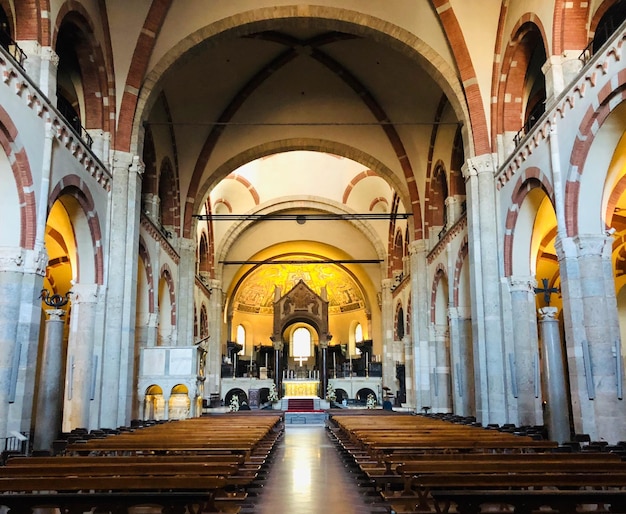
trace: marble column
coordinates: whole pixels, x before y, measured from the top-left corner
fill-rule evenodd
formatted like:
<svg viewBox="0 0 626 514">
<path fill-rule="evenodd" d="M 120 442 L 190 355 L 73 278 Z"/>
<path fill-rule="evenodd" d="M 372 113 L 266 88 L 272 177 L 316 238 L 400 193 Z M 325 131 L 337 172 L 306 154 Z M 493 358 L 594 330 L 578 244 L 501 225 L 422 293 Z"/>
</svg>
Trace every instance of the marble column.
<svg viewBox="0 0 626 514">
<path fill-rule="evenodd" d="M 205 382 L 205 389 L 207 394 L 216 393 L 220 393 L 221 378 L 222 336 L 222 288 L 221 281 L 214 279 L 209 281 L 208 286 L 210 290 L 208 320 L 209 318 L 209 342 L 206 363 L 207 378 Z M 233 367 L 236 363 L 233 360 Z"/>
<path fill-rule="evenodd" d="M 319 346 L 321 350 L 320 383 L 320 397 L 325 399 L 328 385 L 327 366 L 328 344 L 328 340 L 324 339 L 320 339 Z M 366 368 L 367 370 L 367 363 Z"/>
<path fill-rule="evenodd" d="M 457 414 L 465 416 L 471 416 L 476 414 L 474 402 L 474 376 L 472 334 L 472 326 L 469 308 L 457 307 L 449 307 L 448 311 L 450 332 L 451 372 L 453 380 L 453 411 Z"/>
<path fill-rule="evenodd" d="M 128 254 L 129 246 L 129 225 L 133 223 L 133 210 L 130 204 L 129 190 L 132 181 L 130 179 L 133 155 L 122 152 L 116 152 L 113 161 L 113 180 L 111 184 L 110 221 L 108 234 L 109 248 L 109 268 L 122 271 L 117 273 L 110 273 L 107 280 L 106 323 L 102 360 L 102 373 L 100 419 L 99 425 L 103 428 L 115 428 L 124 424 L 124 414 L 126 410 L 126 375 L 128 368 L 128 337 L 124 325 L 126 318 L 129 314 L 125 314 L 127 283 L 134 275 L 125 276 L 127 257 L 132 261 L 132 257 Z"/>
<path fill-rule="evenodd" d="M 556 307 L 544 307 L 539 310 L 539 323 L 541 334 L 542 357 L 546 396 L 545 401 L 545 422 L 548 428 L 549 438 L 560 443 L 571 440 L 569 410 L 563 348 L 560 337 Z"/>
<path fill-rule="evenodd" d="M 507 421 L 507 408 L 505 394 L 504 358 L 502 330 L 498 252 L 500 246 L 497 232 L 496 215 L 496 206 L 493 159 L 491 155 L 484 155 L 469 159 L 463 167 L 463 175 L 466 180 L 467 199 L 469 255 L 471 269 L 470 278 L 470 287 L 472 294 L 472 315 L 476 393 L 477 417 L 482 424 L 493 423 L 502 423 Z"/>
<path fill-rule="evenodd" d="M 415 392 L 414 385 L 415 383 L 413 373 L 414 368 L 412 342 L 410 334 L 403 337 L 404 356 L 405 372 L 406 404 L 412 406 L 414 409 L 415 403 Z"/>
<path fill-rule="evenodd" d="M 61 309 L 46 309 L 48 318 L 45 323 L 45 331 L 41 361 L 41 367 L 37 397 L 37 405 L 33 445 L 33 450 L 51 450 L 53 441 L 58 438 L 61 429 L 63 390 L 62 363 L 64 322 L 65 310 Z"/>
<path fill-rule="evenodd" d="M 557 239 L 556 246 L 560 266 L 564 324 L 571 392 L 571 400 L 576 433 L 588 433 L 593 440 L 600 439 L 615 442 L 626 439 L 626 415 L 620 395 L 623 378 L 617 365 L 621 359 L 619 326 L 612 260 L 612 235 L 579 235 L 571 238 Z"/>
<path fill-rule="evenodd" d="M 510 381 L 509 390 L 511 394 L 517 401 L 517 425 L 533 425 L 542 424 L 543 420 L 537 417 L 537 413 L 541 411 L 540 407 L 541 397 L 540 393 L 541 389 L 538 383 L 536 370 L 539 350 L 538 341 L 536 307 L 536 300 L 534 290 L 537 284 L 535 279 L 531 277 L 509 277 L 509 288 L 511 300 L 511 317 L 513 345 L 513 352 L 508 355 L 508 360 Z"/>
<path fill-rule="evenodd" d="M 99 286 L 95 284 L 85 284 L 77 283 L 72 288 L 72 309 L 68 342 L 66 375 L 66 388 L 65 403 L 63 411 L 63 431 L 68 432 L 77 427 L 92 428 L 97 428 L 96 422 L 90 419 L 90 405 L 95 396 L 95 379 L 97 375 L 98 361 L 97 357 L 94 353 L 94 339 L 96 315 L 99 296 Z"/>
<path fill-rule="evenodd" d="M 392 383 L 395 379 L 395 367 L 393 354 L 394 352 L 394 336 L 393 323 L 394 321 L 393 300 L 391 291 L 392 279 L 383 279 L 381 282 L 381 312 L 382 338 L 382 352 L 383 356 L 382 361 L 382 384 Z"/>
<path fill-rule="evenodd" d="M 275 340 L 272 338 L 274 353 L 273 352 L 274 362 L 274 376 L 273 378 L 276 389 L 280 397 L 282 397 L 282 377 L 283 371 L 281 365 L 281 354 L 283 350 L 283 343 L 282 339 Z"/>
<path fill-rule="evenodd" d="M 431 358 L 433 389 L 433 393 L 432 412 L 451 413 L 450 369 L 449 358 L 449 331 L 447 325 L 433 325 L 433 332 Z"/>
<path fill-rule="evenodd" d="M 425 239 L 409 243 L 409 253 L 411 264 L 411 334 L 413 342 L 414 365 L 413 374 L 415 385 L 415 391 L 416 403 L 414 407 L 419 411 L 424 406 L 432 407 L 431 370 L 429 355 L 429 293 L 427 281 L 427 261 L 426 257 L 427 251 Z"/>
<path fill-rule="evenodd" d="M 196 255 L 196 245 L 195 240 L 180 238 L 179 240 L 180 258 L 178 268 L 179 273 L 178 288 L 178 293 L 176 297 L 177 313 L 177 320 L 178 344 L 184 346 L 193 345 L 194 298 Z"/>
</svg>

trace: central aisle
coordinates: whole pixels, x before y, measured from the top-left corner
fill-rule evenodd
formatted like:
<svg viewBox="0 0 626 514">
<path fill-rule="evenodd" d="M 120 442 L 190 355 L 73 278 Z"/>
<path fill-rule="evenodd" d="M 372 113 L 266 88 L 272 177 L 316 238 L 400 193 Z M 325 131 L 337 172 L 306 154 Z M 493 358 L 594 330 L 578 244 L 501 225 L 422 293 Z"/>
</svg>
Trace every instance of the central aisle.
<svg viewBox="0 0 626 514">
<path fill-rule="evenodd" d="M 266 514 L 321 514 L 368 514 L 376 512 L 386 512 L 375 498 L 367 497 L 357 484 L 356 479 L 349 471 L 342 461 L 336 449 L 328 437 L 323 426 L 287 426 L 283 438 L 275 449 L 276 453 L 266 481 L 258 497 L 254 499 L 255 513 Z"/>
</svg>

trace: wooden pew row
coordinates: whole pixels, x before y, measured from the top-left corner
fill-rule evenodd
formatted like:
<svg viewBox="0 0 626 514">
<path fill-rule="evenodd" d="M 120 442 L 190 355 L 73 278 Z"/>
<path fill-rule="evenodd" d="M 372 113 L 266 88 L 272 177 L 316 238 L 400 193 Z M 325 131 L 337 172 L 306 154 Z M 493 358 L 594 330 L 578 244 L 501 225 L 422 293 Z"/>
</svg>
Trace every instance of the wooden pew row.
<svg viewBox="0 0 626 514">
<path fill-rule="evenodd" d="M 436 491 L 456 491 L 459 499 L 468 491 L 482 491 L 485 498 L 485 491 L 498 491 L 505 492 L 511 489 L 523 490 L 531 495 L 533 491 L 548 490 L 555 492 L 568 489 L 567 504 L 583 505 L 592 502 L 596 508 L 604 503 L 588 496 L 591 490 L 610 490 L 620 499 L 614 500 L 623 506 L 626 501 L 626 473 L 620 472 L 571 472 L 551 472 L 543 470 L 538 472 L 479 473 L 475 472 L 461 473 L 426 473 L 412 477 L 412 494 L 400 492 L 389 493 L 383 496 L 397 513 L 432 512 L 447 512 L 452 495 L 445 497 Z M 521 509 L 523 504 L 523 495 L 518 499 L 519 505 L 515 509 Z M 558 504 L 550 506 L 560 512 Z M 576 509 L 563 512 L 576 512 Z M 626 512 L 623 510 L 615 510 L 615 512 Z"/>
<path fill-rule="evenodd" d="M 145 477 L 50 477 L 0 478 L 0 504 L 9 508 L 11 514 L 30 514 L 34 508 L 56 508 L 63 512 L 83 512 L 95 509 L 100 512 L 127 512 L 130 507 L 141 505 L 161 506 L 163 512 L 239 512 L 239 506 L 220 505 L 215 495 L 226 486 L 226 477 L 216 476 L 178 475 L 180 476 L 156 476 L 147 481 Z"/>
</svg>

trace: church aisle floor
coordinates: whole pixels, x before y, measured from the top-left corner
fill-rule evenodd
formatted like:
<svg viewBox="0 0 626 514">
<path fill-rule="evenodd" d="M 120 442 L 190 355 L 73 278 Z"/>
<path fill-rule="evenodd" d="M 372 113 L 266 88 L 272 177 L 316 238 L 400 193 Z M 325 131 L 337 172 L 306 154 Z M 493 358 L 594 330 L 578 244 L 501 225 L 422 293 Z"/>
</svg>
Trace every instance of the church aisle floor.
<svg viewBox="0 0 626 514">
<path fill-rule="evenodd" d="M 361 489 L 357 484 L 356 478 L 345 465 L 323 426 L 287 426 L 283 438 L 275 449 L 275 455 L 266 480 L 257 497 L 251 498 L 255 514 L 367 514 L 388 512 L 382 501 L 376 497 L 366 495 L 367 489 Z"/>
</svg>

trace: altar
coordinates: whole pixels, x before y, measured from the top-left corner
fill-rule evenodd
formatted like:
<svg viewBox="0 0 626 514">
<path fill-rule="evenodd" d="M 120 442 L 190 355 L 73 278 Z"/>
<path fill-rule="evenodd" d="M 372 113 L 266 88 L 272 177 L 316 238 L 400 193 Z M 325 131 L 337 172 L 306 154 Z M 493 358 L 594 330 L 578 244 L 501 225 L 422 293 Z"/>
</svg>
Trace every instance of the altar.
<svg viewBox="0 0 626 514">
<path fill-rule="evenodd" d="M 319 397 L 319 380 L 283 380 L 284 396 L 289 397 Z"/>
</svg>

